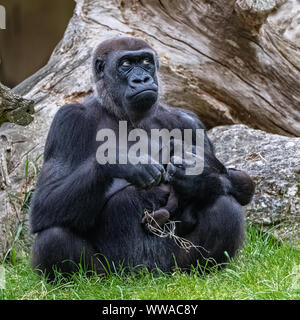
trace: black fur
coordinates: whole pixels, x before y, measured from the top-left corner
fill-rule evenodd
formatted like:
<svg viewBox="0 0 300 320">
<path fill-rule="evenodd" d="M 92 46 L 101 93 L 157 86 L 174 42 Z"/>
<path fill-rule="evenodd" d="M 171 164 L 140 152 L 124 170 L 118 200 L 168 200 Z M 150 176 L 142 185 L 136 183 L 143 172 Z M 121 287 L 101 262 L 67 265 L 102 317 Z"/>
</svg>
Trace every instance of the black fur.
<svg viewBox="0 0 300 320">
<path fill-rule="evenodd" d="M 31 222 L 32 232 L 37 234 L 33 250 L 32 265 L 44 271 L 51 277 L 53 266 L 64 272 L 72 272 L 76 270 L 76 265 L 70 261 L 77 263 L 83 262 L 89 268 L 94 268 L 99 272 L 103 271 L 101 263 L 106 260 L 116 265 L 120 262 L 133 266 L 144 265 L 150 269 L 157 267 L 164 271 L 170 271 L 176 262 L 179 267 L 186 268 L 199 263 L 205 264 L 207 258 L 213 258 L 217 264 L 226 261 L 226 252 L 232 257 L 242 245 L 244 236 L 244 220 L 241 206 L 249 202 L 253 194 L 253 184 L 250 178 L 240 171 L 228 171 L 216 158 L 210 141 L 205 135 L 205 166 L 203 174 L 196 176 L 183 175 L 183 168 L 171 162 L 167 167 L 159 164 L 137 165 L 100 165 L 96 160 L 95 155 L 100 142 L 96 142 L 96 133 L 103 128 L 110 128 L 118 133 L 118 120 L 128 120 L 128 130 L 138 127 L 150 132 L 152 128 L 172 130 L 174 128 L 195 130 L 205 127 L 196 115 L 189 111 L 164 105 L 158 101 L 157 56 L 151 47 L 142 40 L 130 38 L 118 38 L 104 42 L 96 49 L 93 61 L 93 70 L 96 86 L 96 93 L 82 104 L 66 105 L 60 108 L 53 121 L 46 141 L 44 161 L 31 205 Z M 145 209 L 154 211 L 164 207 L 175 208 L 170 217 L 183 222 L 184 228 L 178 227 L 178 233 L 182 234 L 200 248 L 187 252 L 177 246 L 173 239 L 157 237 L 145 231 L 141 224 Z M 167 206 L 169 192 L 163 183 L 167 171 L 169 175 L 169 183 L 174 188 L 178 203 Z M 127 181 L 119 187 L 116 181 Z M 124 57 L 131 60 L 123 65 Z"/>
</svg>

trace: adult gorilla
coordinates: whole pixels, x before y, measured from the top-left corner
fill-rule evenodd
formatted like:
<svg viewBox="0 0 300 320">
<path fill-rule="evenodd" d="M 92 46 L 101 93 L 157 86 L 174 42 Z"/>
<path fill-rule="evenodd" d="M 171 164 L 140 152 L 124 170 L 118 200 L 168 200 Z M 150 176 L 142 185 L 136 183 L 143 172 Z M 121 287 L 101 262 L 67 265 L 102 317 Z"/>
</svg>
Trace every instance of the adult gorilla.
<svg viewBox="0 0 300 320">
<path fill-rule="evenodd" d="M 164 183 L 166 175 L 166 166 L 159 164 L 99 164 L 96 159 L 96 152 L 101 142 L 95 140 L 99 129 L 110 129 L 118 135 L 120 120 L 127 121 L 129 131 L 135 128 L 142 128 L 148 132 L 154 128 L 171 130 L 175 128 L 197 130 L 205 127 L 191 111 L 165 106 L 158 101 L 157 54 L 148 44 L 141 40 L 127 37 L 103 41 L 95 51 L 92 65 L 96 88 L 94 95 L 81 104 L 65 105 L 57 112 L 50 129 L 45 147 L 44 162 L 31 205 L 31 222 L 32 232 L 37 234 L 33 249 L 32 265 L 44 271 L 51 277 L 55 266 L 63 272 L 76 272 L 76 263 L 82 263 L 101 272 L 104 261 L 134 266 L 143 265 L 150 269 L 157 267 L 164 271 L 170 271 L 175 264 L 182 268 L 188 268 L 192 264 L 205 264 L 207 258 L 213 258 L 216 263 L 223 263 L 226 259 L 225 250 L 229 256 L 233 256 L 242 244 L 244 236 L 244 220 L 241 206 L 249 202 L 253 194 L 254 188 L 252 180 L 242 171 L 228 170 L 216 159 L 210 142 L 205 134 L 205 166 L 202 174 L 193 176 L 183 174 L 182 166 L 168 165 L 168 184 Z M 188 252 L 181 248 L 170 238 L 161 238 L 145 231 L 141 223 L 145 209 L 157 210 L 165 205 L 170 191 L 171 184 L 179 201 L 175 220 L 184 221 L 189 226 L 184 233 L 184 237 L 199 247 Z M 120 180 L 128 183 L 119 185 Z"/>
</svg>

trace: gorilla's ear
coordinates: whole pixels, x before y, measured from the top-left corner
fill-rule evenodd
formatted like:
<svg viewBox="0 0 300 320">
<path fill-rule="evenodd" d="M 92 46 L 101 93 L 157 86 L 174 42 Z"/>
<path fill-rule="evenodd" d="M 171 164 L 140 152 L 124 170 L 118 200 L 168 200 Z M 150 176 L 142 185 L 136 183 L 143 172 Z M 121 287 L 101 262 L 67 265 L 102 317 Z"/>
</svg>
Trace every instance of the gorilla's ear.
<svg viewBox="0 0 300 320">
<path fill-rule="evenodd" d="M 96 73 L 99 77 L 102 77 L 103 75 L 104 67 L 105 63 L 103 59 L 99 58 L 98 57 L 95 61 L 95 65 L 94 65 Z"/>
</svg>

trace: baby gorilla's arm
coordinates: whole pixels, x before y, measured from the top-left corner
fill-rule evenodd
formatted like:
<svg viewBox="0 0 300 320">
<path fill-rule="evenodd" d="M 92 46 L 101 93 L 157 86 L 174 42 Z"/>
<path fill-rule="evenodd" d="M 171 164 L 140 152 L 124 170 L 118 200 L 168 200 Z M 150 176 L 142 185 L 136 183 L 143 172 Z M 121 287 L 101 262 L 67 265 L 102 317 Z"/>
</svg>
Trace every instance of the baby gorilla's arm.
<svg viewBox="0 0 300 320">
<path fill-rule="evenodd" d="M 156 210 L 152 213 L 146 213 L 142 220 L 142 224 L 147 232 L 151 232 L 151 230 L 159 229 L 160 228 L 171 219 L 174 219 L 176 222 L 176 234 L 180 236 L 185 235 L 189 233 L 193 230 L 195 226 L 197 221 L 194 216 L 190 207 L 185 208 L 182 213 L 177 212 L 178 206 L 178 196 L 175 192 L 173 187 L 171 185 L 167 185 L 170 191 L 168 199 L 166 205 Z"/>
<path fill-rule="evenodd" d="M 172 186 L 168 185 L 168 187 L 170 191 L 168 199 L 166 205 L 156 210 L 152 213 L 148 213 L 143 217 L 142 222 L 145 228 L 149 230 L 149 228 L 154 227 L 152 228 L 162 227 L 169 219 L 171 214 L 175 212 L 177 210 L 178 206 L 178 200 L 174 190 Z"/>
</svg>

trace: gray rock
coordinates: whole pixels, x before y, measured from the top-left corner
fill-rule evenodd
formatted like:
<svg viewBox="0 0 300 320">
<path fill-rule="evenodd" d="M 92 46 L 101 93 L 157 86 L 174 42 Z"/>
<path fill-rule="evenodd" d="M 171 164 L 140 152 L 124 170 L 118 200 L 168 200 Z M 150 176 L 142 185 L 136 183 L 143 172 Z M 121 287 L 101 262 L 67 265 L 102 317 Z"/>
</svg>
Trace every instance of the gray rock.
<svg viewBox="0 0 300 320">
<path fill-rule="evenodd" d="M 215 146 L 217 156 L 226 166 L 244 170 L 252 177 L 256 184 L 256 191 L 253 200 L 246 208 L 246 216 L 248 220 L 255 224 L 268 228 L 272 227 L 275 236 L 280 239 L 289 240 L 299 246 L 300 228 L 300 138 L 293 138 L 267 133 L 263 131 L 251 129 L 244 125 L 233 125 L 216 127 L 209 131 L 209 136 Z"/>
</svg>

